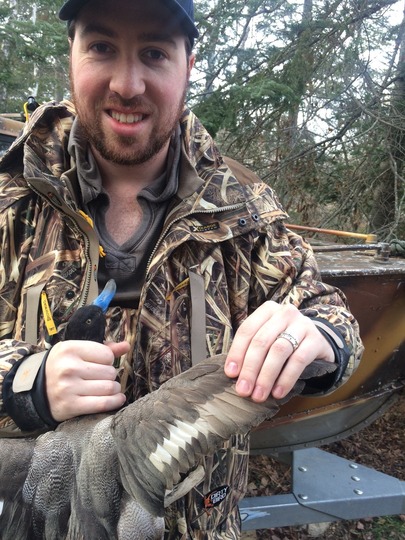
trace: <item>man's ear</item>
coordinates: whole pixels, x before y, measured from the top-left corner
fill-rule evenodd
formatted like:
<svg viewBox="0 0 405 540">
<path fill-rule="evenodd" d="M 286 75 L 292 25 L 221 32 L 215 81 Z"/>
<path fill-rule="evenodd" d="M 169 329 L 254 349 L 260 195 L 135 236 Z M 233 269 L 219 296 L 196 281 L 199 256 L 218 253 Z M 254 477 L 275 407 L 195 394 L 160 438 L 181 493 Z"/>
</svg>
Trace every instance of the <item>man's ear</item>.
<svg viewBox="0 0 405 540">
<path fill-rule="evenodd" d="M 71 49 L 72 47 L 73 42 L 72 38 L 68 37 L 69 48 Z"/>
<path fill-rule="evenodd" d="M 193 53 L 189 55 L 188 62 L 188 72 L 190 73 L 194 66 L 195 62 L 195 54 Z"/>
</svg>

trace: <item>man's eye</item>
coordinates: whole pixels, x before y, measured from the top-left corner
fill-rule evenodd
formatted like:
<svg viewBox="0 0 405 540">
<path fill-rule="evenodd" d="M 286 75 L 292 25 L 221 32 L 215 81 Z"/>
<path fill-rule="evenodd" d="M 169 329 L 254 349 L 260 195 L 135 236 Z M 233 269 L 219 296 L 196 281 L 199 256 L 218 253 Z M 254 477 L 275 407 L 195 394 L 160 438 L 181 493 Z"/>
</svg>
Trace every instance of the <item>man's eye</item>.
<svg viewBox="0 0 405 540">
<path fill-rule="evenodd" d="M 103 54 L 107 53 L 111 51 L 111 49 L 107 44 L 103 43 L 96 43 L 91 46 L 90 49 L 97 53 L 102 54 Z"/>
<path fill-rule="evenodd" d="M 165 56 L 161 51 L 157 50 L 150 50 L 145 54 L 152 60 L 162 60 L 166 57 Z"/>
</svg>

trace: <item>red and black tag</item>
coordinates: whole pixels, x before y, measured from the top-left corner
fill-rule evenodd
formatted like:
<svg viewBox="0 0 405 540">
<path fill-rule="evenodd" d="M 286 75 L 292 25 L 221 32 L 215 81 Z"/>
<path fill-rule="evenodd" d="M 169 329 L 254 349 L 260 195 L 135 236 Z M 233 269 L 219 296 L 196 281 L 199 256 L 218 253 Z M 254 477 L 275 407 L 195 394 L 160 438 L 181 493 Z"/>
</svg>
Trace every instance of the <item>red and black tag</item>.
<svg viewBox="0 0 405 540">
<path fill-rule="evenodd" d="M 205 495 L 203 500 L 204 502 L 204 509 L 208 510 L 217 506 L 227 497 L 229 490 L 229 485 L 223 485 L 211 491 Z"/>
</svg>

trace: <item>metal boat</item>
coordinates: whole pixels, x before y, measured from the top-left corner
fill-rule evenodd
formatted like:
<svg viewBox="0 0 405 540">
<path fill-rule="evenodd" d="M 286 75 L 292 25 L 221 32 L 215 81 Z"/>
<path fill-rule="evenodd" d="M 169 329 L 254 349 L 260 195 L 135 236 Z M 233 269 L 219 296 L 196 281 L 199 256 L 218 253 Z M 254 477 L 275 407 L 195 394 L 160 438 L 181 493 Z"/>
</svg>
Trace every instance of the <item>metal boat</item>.
<svg viewBox="0 0 405 540">
<path fill-rule="evenodd" d="M 365 349 L 359 368 L 347 382 L 335 391 L 327 395 L 316 397 L 296 397 L 282 407 L 276 416 L 260 425 L 252 435 L 252 453 L 290 451 L 311 446 L 318 446 L 347 436 L 369 424 L 388 409 L 398 399 L 398 394 L 405 384 L 405 259 L 391 255 L 388 243 L 366 243 L 353 245 L 331 244 L 314 247 L 324 281 L 340 288 L 347 297 L 351 311 L 358 320 Z"/>
<path fill-rule="evenodd" d="M 331 244 L 314 246 L 324 282 L 338 286 L 346 295 L 352 312 L 358 320 L 365 349 L 359 368 L 345 384 L 330 394 L 317 397 L 295 397 L 282 407 L 277 415 L 254 430 L 251 441 L 251 454 L 264 454 L 291 465 L 291 492 L 278 495 L 244 498 L 239 505 L 243 531 L 250 530 L 348 520 L 405 513 L 405 481 L 345 459 L 327 451 L 326 444 L 346 437 L 370 424 L 396 402 L 405 384 L 405 259 L 391 255 L 389 245 L 382 243 L 373 243 L 353 245 Z M 297 226 L 290 226 L 299 230 L 307 228 Z"/>
</svg>

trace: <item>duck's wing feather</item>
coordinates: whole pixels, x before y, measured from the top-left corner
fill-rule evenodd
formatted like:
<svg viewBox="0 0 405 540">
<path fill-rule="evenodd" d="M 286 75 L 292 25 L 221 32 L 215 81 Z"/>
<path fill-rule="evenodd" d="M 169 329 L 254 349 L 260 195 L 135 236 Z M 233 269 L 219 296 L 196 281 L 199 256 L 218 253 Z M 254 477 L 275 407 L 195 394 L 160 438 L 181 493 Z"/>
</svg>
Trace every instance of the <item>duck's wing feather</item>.
<svg viewBox="0 0 405 540">
<path fill-rule="evenodd" d="M 337 368 L 335 364 L 316 360 L 308 366 L 288 396 L 280 401 L 270 397 L 264 403 L 257 403 L 250 399 L 239 396 L 235 389 L 235 381 L 224 374 L 225 355 L 218 355 L 200 363 L 168 381 L 155 391 L 115 414 L 111 424 L 111 432 L 116 445 L 120 467 L 121 480 L 126 491 L 154 515 L 163 515 L 166 490 L 173 490 L 186 474 L 197 466 L 202 457 L 217 450 L 234 434 L 246 434 L 255 426 L 276 414 L 282 404 L 301 392 L 305 386 L 305 380 L 331 373 Z"/>
<path fill-rule="evenodd" d="M 0 519 L 0 530 L 4 539 L 23 540 L 29 532 L 30 538 L 79 538 L 84 535 L 86 539 L 112 538 L 117 526 L 133 531 L 132 515 L 138 515 L 152 532 L 150 537 L 161 537 L 162 522 L 152 517 L 164 515 L 164 507 L 189 491 L 201 481 L 204 472 L 200 464 L 201 458 L 217 450 L 235 433 L 245 433 L 278 411 L 280 405 L 304 389 L 305 379 L 323 375 L 334 370 L 335 365 L 315 361 L 310 365 L 287 398 L 277 401 L 270 397 L 265 403 L 256 403 L 235 393 L 235 381 L 225 376 L 224 369 L 225 356 L 221 355 L 201 363 L 164 384 L 160 389 L 141 399 L 114 415 L 96 415 L 78 418 L 63 423 L 53 432 L 49 432 L 35 439 L 0 439 L 0 499 L 6 500 Z"/>
</svg>

